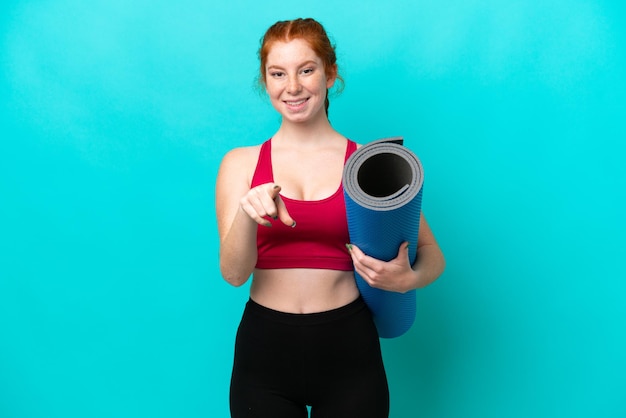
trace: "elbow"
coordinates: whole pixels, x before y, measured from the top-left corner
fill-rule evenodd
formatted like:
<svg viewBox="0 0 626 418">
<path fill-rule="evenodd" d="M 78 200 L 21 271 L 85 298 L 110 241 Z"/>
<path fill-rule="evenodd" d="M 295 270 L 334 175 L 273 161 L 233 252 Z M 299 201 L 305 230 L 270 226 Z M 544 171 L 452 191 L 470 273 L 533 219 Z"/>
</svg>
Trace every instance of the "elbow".
<svg viewBox="0 0 626 418">
<path fill-rule="evenodd" d="M 243 254 L 231 251 L 227 251 L 221 250 L 219 258 L 219 264 L 222 277 L 226 282 L 235 287 L 239 287 L 246 283 L 250 277 L 256 265 L 257 260 L 256 253 L 247 256 Z"/>
<path fill-rule="evenodd" d="M 222 264 L 220 265 L 220 269 L 222 277 L 226 282 L 235 287 L 239 287 L 246 283 L 251 275 L 251 271 L 244 271 L 237 269 L 230 268 Z"/>
<path fill-rule="evenodd" d="M 439 266 L 438 273 L 438 277 L 442 275 L 444 273 L 446 266 L 446 260 L 443 254 L 440 249 Z"/>
<path fill-rule="evenodd" d="M 249 275 L 248 277 L 238 276 L 231 276 L 223 275 L 224 280 L 231 285 L 235 287 L 240 287 L 247 282 Z"/>
<path fill-rule="evenodd" d="M 247 278 L 233 277 L 224 277 L 224 280 L 228 283 L 234 287 L 240 287 L 247 282 Z"/>
<path fill-rule="evenodd" d="M 437 269 L 440 275 L 443 273 L 446 267 L 446 261 L 445 257 L 441 248 L 437 247 L 437 253 L 438 253 L 436 258 L 437 260 Z"/>
</svg>

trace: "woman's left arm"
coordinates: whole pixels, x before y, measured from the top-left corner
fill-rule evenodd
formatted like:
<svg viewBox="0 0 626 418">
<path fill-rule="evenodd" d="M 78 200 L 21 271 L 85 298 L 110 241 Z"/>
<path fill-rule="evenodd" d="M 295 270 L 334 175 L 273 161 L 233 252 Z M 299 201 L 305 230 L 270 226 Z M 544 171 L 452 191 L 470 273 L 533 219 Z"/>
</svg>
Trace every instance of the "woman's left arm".
<svg viewBox="0 0 626 418">
<path fill-rule="evenodd" d="M 425 287 L 435 281 L 442 273 L 445 267 L 445 260 L 442 252 L 423 214 L 420 219 L 420 224 L 417 245 L 417 255 L 415 263 L 411 266 L 408 250 L 408 242 L 404 243 L 400 246 L 397 257 L 387 262 L 366 255 L 355 245 L 348 245 L 356 272 L 372 287 L 390 291 L 404 293 L 413 289 Z"/>
</svg>

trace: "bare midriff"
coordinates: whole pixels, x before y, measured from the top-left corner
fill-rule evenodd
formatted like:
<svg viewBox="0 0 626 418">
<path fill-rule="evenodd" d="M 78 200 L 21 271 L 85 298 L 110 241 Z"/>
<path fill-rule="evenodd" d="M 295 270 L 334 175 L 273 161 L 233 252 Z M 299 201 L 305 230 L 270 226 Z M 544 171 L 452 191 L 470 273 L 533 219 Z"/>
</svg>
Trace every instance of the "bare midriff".
<svg viewBox="0 0 626 418">
<path fill-rule="evenodd" d="M 251 299 L 260 304 L 271 309 L 283 312 L 300 314 L 307 313 L 323 312 L 344 306 L 358 298 L 359 292 L 355 282 L 354 273 L 350 271 L 345 271 L 318 269 L 255 269 L 250 291 Z"/>
</svg>

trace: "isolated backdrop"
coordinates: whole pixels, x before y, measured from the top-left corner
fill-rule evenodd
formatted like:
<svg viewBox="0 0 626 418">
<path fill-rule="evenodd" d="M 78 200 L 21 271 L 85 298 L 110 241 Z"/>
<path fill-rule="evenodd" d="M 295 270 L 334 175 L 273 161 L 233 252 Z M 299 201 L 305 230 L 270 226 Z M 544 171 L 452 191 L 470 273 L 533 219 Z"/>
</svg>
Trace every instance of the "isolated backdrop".
<svg viewBox="0 0 626 418">
<path fill-rule="evenodd" d="M 624 144 L 626 137 L 626 11 L 621 1 L 565 0 L 322 1 L 305 3 L 228 1 L 13 0 L 0 5 L 0 417 L 7 418 L 227 417 L 232 344 L 248 288 L 230 288 L 220 277 L 213 188 L 220 158 L 231 147 L 259 143 L 273 134 L 280 120 L 255 87 L 258 40 L 273 21 L 311 15 L 323 22 L 336 43 L 346 91 L 331 101 L 331 121 L 341 132 L 360 143 L 401 134 L 425 167 L 424 210 L 446 255 L 449 267 L 438 283 L 419 291 L 417 323 L 405 337 L 382 341 L 392 395 L 392 418 L 626 417 L 626 292 L 624 198 Z"/>
</svg>

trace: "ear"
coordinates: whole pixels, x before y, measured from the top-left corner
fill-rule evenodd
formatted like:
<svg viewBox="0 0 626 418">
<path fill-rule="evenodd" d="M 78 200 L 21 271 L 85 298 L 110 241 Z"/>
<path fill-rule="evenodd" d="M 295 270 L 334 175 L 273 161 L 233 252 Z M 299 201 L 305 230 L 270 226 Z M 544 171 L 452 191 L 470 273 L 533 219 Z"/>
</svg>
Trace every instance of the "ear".
<svg viewBox="0 0 626 418">
<path fill-rule="evenodd" d="M 336 64 L 334 64 L 328 71 L 326 87 L 329 89 L 333 86 L 337 78 L 337 73 L 338 69 Z"/>
</svg>

